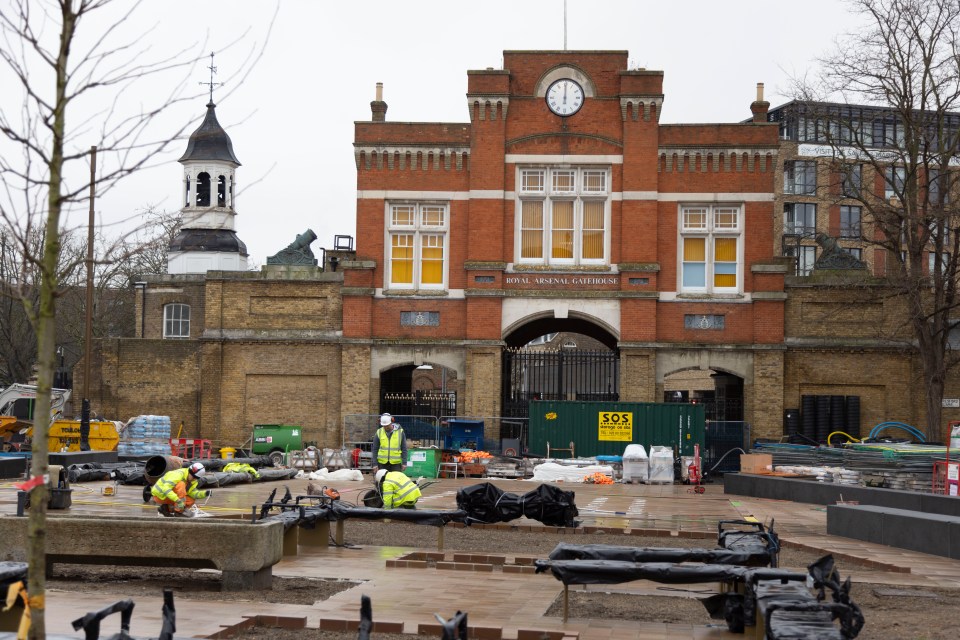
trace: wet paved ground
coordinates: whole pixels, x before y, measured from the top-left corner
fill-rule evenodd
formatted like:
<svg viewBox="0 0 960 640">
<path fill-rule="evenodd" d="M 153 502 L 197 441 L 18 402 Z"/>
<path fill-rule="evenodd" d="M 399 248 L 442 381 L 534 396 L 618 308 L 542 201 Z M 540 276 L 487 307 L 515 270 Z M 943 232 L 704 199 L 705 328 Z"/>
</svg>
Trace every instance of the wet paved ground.
<svg viewBox="0 0 960 640">
<path fill-rule="evenodd" d="M 725 627 L 649 624 L 615 620 L 573 620 L 565 625 L 558 619 L 542 615 L 563 589 L 552 576 L 385 567 L 387 561 L 412 551 L 406 548 L 382 547 L 310 549 L 302 546 L 299 555 L 274 565 L 274 575 L 363 580 L 364 584 L 311 606 L 243 602 L 177 601 L 177 636 L 206 637 L 253 614 L 306 617 L 308 626 L 317 626 L 321 621 L 358 620 L 361 592 L 373 598 L 375 620 L 402 622 L 406 633 L 416 633 L 418 624 L 434 622 L 434 612 L 450 617 L 459 609 L 468 611 L 471 625 L 503 628 L 504 638 L 515 638 L 522 629 L 557 630 L 589 640 L 656 638 L 744 638 L 727 632 Z M 673 532 L 716 532 L 717 520 L 753 517 L 767 523 L 772 517 L 783 542 L 886 564 L 899 570 L 862 570 L 851 574 L 854 581 L 906 586 L 960 588 L 960 561 L 826 535 L 826 508 L 813 505 L 724 495 L 721 485 L 707 485 L 706 494 L 696 496 L 680 485 L 567 485 L 563 488 L 574 490 L 583 526 L 654 529 Z M 156 508 L 142 502 L 142 487 L 120 487 L 116 496 L 104 496 L 101 492 L 108 482 L 75 485 L 70 515 L 150 515 Z M 305 493 L 305 479 L 279 483 L 246 485 L 218 489 L 203 510 L 216 516 L 249 514 L 277 486 L 289 485 L 294 494 Z M 85 594 L 48 592 L 48 632 L 75 635 L 68 621 L 115 601 L 115 596 L 98 596 L 95 591 Z M 428 508 L 453 509 L 458 488 L 483 481 L 478 479 L 444 479 L 426 489 L 420 505 Z M 138 598 L 132 633 L 144 636 L 155 635 L 159 632 L 161 598 Z M 0 514 L 14 514 L 17 493 L 10 482 L 0 483 Z M 512 480 L 492 480 L 501 489 L 521 494 L 535 487 L 536 483 Z M 616 586 L 617 592 L 654 593 L 655 584 L 640 581 Z M 344 499 L 353 502 L 369 486 L 345 483 L 337 485 Z M 425 535 L 422 550 L 435 550 L 436 538 L 431 531 Z M 520 520 L 510 523 L 540 526 L 538 522 Z M 490 549 L 494 551 L 511 557 L 508 550 Z M 345 523 L 348 543 L 350 522 Z M 397 598 L 412 592 L 416 597 Z"/>
</svg>

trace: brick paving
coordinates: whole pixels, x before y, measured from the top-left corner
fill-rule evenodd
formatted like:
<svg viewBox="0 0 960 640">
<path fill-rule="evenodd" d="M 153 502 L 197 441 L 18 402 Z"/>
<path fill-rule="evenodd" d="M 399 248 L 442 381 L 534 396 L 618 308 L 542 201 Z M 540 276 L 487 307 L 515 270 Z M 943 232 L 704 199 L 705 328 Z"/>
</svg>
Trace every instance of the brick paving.
<svg viewBox="0 0 960 640">
<path fill-rule="evenodd" d="M 498 567 L 483 571 L 448 552 L 444 560 L 450 568 L 391 562 L 418 550 L 398 547 L 301 548 L 297 558 L 285 558 L 274 567 L 274 575 L 357 580 L 363 584 L 311 605 L 288 605 L 235 601 L 177 601 L 177 636 L 208 637 L 253 615 L 305 618 L 308 627 L 355 629 L 362 594 L 372 597 L 375 621 L 400 623 L 405 633 L 416 633 L 422 625 L 435 625 L 435 612 L 449 618 L 458 610 L 467 610 L 471 626 L 484 627 L 489 634 L 499 630 L 503 638 L 520 640 L 534 632 L 548 631 L 585 640 L 638 640 L 642 638 L 744 638 L 726 631 L 725 625 L 708 626 L 642 623 L 621 620 L 577 619 L 566 623 L 543 614 L 562 592 L 562 585 L 551 576 L 512 572 Z M 683 485 L 568 485 L 564 488 L 575 491 L 584 529 L 596 527 L 712 539 L 719 520 L 752 517 L 764 522 L 774 518 L 783 543 L 837 554 L 843 575 L 843 558 L 854 558 L 877 568 L 852 572 L 854 582 L 875 582 L 900 587 L 960 587 L 960 562 L 939 557 L 826 535 L 826 510 L 815 505 L 723 495 L 722 486 L 708 485 L 705 495 L 690 494 Z M 155 510 L 142 502 L 141 487 L 120 487 L 117 496 L 102 496 L 101 489 L 109 483 L 90 483 L 76 486 L 69 515 L 143 515 Z M 100 596 L 93 589 L 88 593 L 48 592 L 48 632 L 75 635 L 69 621 L 115 601 L 117 596 Z M 241 517 L 265 499 L 272 485 L 244 485 L 219 489 L 205 510 L 213 515 Z M 132 633 L 143 636 L 156 635 L 160 627 L 161 597 L 137 598 Z M 480 481 L 475 479 L 445 479 L 427 489 L 421 505 L 436 509 L 454 508 L 457 488 Z M 592 590 L 664 595 L 653 582 L 639 581 L 621 585 L 588 587 Z M 9 482 L 0 484 L 0 514 L 15 512 L 15 490 Z M 537 486 L 529 481 L 494 480 L 503 489 L 521 494 Z M 338 486 L 344 499 L 351 501 L 368 488 L 364 486 Z M 437 538 L 427 530 L 420 551 L 436 551 Z M 287 482 L 294 494 L 305 492 L 306 480 Z M 484 550 L 506 556 L 508 566 L 515 562 L 507 549 Z M 541 524 L 524 520 L 512 523 L 539 528 Z M 346 522 L 346 542 L 351 526 Z"/>
</svg>

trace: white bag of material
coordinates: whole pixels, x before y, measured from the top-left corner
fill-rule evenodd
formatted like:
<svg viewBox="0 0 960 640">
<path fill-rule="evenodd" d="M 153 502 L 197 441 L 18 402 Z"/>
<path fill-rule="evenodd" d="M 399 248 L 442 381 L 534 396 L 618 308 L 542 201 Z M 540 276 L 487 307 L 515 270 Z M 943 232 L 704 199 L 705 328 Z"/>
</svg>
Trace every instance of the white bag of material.
<svg viewBox="0 0 960 640">
<path fill-rule="evenodd" d="M 673 451 L 671 447 L 652 445 L 650 452 L 650 465 L 649 470 L 648 483 L 653 484 L 672 484 L 674 481 L 674 468 Z"/>
<path fill-rule="evenodd" d="M 357 469 L 340 469 L 330 472 L 325 467 L 321 467 L 317 470 L 305 474 L 302 470 L 297 474 L 297 478 L 304 478 L 310 480 L 316 480 L 326 482 L 351 482 L 353 481 L 362 482 L 364 479 L 362 472 Z"/>
<path fill-rule="evenodd" d="M 646 483 L 649 475 L 649 461 L 647 454 L 643 445 L 637 444 L 630 444 L 626 446 L 622 459 L 622 482 L 629 482 L 637 481 Z"/>
<path fill-rule="evenodd" d="M 544 463 L 534 466 L 532 480 L 542 482 L 562 482 L 581 483 L 586 476 L 598 473 L 613 477 L 613 467 L 608 465 L 592 465 L 576 467 L 552 463 Z"/>
</svg>

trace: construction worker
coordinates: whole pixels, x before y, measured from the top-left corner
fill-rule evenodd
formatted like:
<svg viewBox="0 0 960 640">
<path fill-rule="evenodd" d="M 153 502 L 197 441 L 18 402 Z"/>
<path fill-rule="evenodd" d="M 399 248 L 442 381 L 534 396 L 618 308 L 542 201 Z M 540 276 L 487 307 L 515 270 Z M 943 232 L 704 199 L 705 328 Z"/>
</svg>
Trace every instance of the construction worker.
<svg viewBox="0 0 960 640">
<path fill-rule="evenodd" d="M 380 428 L 376 431 L 372 445 L 372 457 L 377 468 L 382 470 L 393 471 L 402 471 L 406 465 L 408 453 L 405 433 L 399 424 L 395 423 L 391 414 L 385 413 L 380 416 Z"/>
<path fill-rule="evenodd" d="M 252 466 L 245 463 L 234 462 L 226 464 L 223 468 L 223 471 L 227 473 L 248 473 L 253 481 L 260 479 L 260 473 Z"/>
<path fill-rule="evenodd" d="M 198 486 L 199 478 L 205 475 L 205 469 L 202 463 L 196 462 L 187 467 L 168 471 L 155 483 L 151 490 L 154 501 L 159 504 L 158 511 L 161 515 L 169 517 L 176 516 L 189 516 L 185 509 L 194 505 L 196 500 L 207 498 L 212 495 L 212 491 L 199 490 Z"/>
<path fill-rule="evenodd" d="M 382 498 L 384 509 L 393 509 L 400 508 L 413 509 L 421 494 L 418 485 L 404 474 L 398 471 L 389 471 L 381 469 L 376 472 L 375 476 Z"/>
</svg>

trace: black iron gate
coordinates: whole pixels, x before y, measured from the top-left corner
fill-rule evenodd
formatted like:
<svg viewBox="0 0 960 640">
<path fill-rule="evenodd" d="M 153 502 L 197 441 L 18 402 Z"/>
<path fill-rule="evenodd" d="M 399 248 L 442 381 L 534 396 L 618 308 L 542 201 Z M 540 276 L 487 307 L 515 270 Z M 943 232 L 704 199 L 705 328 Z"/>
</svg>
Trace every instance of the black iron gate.
<svg viewBox="0 0 960 640">
<path fill-rule="evenodd" d="M 422 416 L 430 416 L 438 418 L 449 415 L 456 415 L 457 397 L 456 392 L 427 391 L 405 392 L 399 392 L 381 391 L 380 410 L 395 415 Z"/>
<path fill-rule="evenodd" d="M 615 351 L 594 351 L 563 349 L 555 350 L 544 350 L 525 348 L 506 348 L 503 353 L 503 380 L 502 415 L 506 417 L 528 417 L 530 400 L 619 401 L 619 353 Z"/>
</svg>

